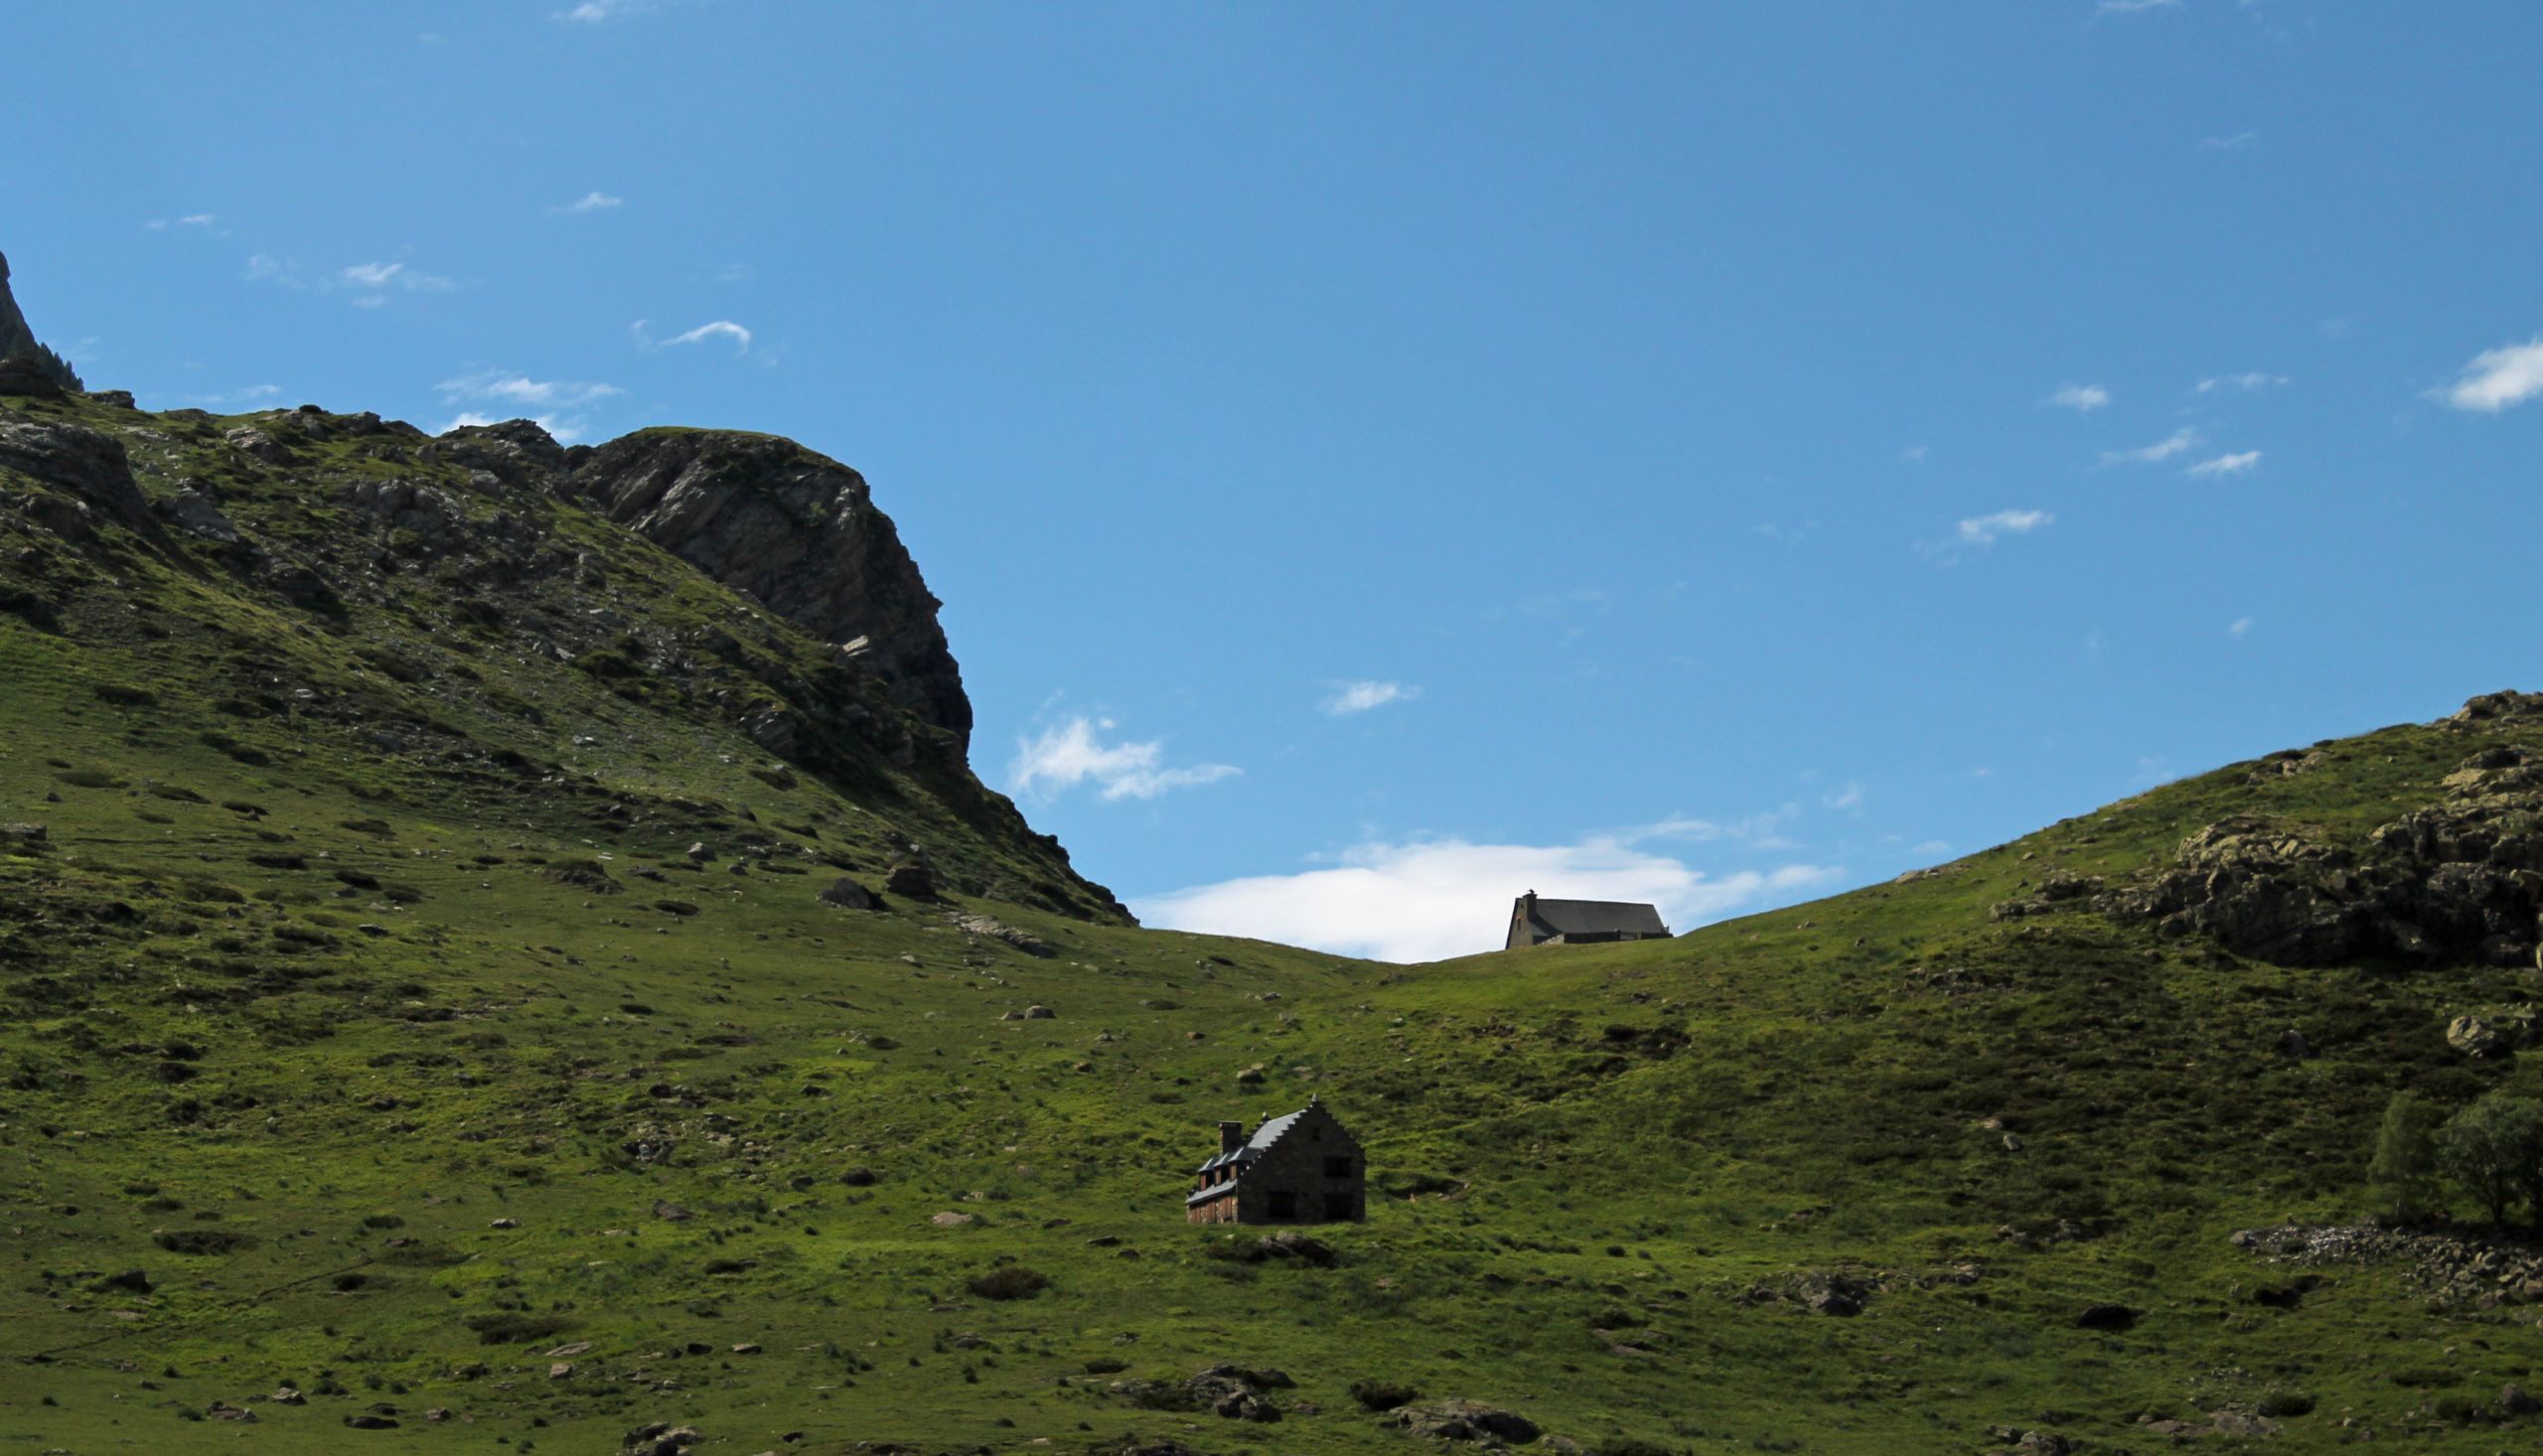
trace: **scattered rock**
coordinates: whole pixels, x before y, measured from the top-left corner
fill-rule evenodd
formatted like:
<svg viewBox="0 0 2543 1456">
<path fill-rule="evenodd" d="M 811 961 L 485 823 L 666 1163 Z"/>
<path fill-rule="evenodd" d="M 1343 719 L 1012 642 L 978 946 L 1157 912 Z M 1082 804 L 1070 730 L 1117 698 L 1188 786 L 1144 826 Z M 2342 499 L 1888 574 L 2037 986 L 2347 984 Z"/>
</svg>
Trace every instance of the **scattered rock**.
<svg viewBox="0 0 2543 1456">
<path fill-rule="evenodd" d="M 1333 1247 L 1319 1239 L 1295 1231 L 1283 1231 L 1261 1238 L 1256 1249 L 1257 1258 L 1293 1260 L 1321 1267 L 1333 1267 L 1339 1262 L 1339 1256 Z"/>
<path fill-rule="evenodd" d="M 2452 1047 L 2469 1056 L 2486 1056 L 2498 1050 L 2502 1039 L 2498 1029 L 2484 1018 L 2470 1014 L 2456 1016 L 2446 1028 L 2446 1039 Z"/>
<path fill-rule="evenodd" d="M 1534 1421 L 1511 1411 L 1461 1397 L 1405 1405 L 1388 1417 L 1385 1423 L 1418 1435 L 1485 1444 L 1524 1444 L 1536 1440 L 1542 1432 Z"/>
<path fill-rule="evenodd" d="M 886 893 L 916 900 L 931 901 L 937 899 L 937 889 L 933 873 L 926 865 L 911 861 L 905 861 L 891 866 L 885 881 Z"/>
</svg>

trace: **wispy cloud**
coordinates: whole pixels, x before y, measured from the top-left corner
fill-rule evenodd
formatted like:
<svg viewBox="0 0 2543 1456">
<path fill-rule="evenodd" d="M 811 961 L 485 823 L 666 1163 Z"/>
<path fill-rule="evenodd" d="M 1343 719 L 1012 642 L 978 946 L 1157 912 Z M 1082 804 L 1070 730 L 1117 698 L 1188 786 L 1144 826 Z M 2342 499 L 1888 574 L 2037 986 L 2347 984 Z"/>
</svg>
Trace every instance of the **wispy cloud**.
<svg viewBox="0 0 2543 1456">
<path fill-rule="evenodd" d="M 2464 368 L 2458 382 L 2437 392 L 2446 402 L 2459 409 L 2493 413 L 2543 395 L 2543 335 L 2527 343 L 2500 347 L 2475 356 Z"/>
<path fill-rule="evenodd" d="M 737 355 L 749 353 L 753 338 L 752 332 L 740 324 L 727 320 L 717 320 L 668 338 L 656 339 L 649 333 L 649 321 L 639 320 L 630 329 L 641 348 L 654 349 L 697 344 L 712 338 L 726 338 L 735 342 Z"/>
<path fill-rule="evenodd" d="M 281 386 L 269 383 L 259 383 L 218 393 L 191 396 L 189 402 L 199 407 L 224 409 L 236 406 L 254 406 L 270 401 L 282 393 Z"/>
<path fill-rule="evenodd" d="M 2054 406 L 2068 408 L 2085 413 L 2104 407 L 2111 402 L 2112 396 L 2109 390 L 2098 384 L 2080 384 L 2069 382 L 2061 385 L 2042 402 Z"/>
<path fill-rule="evenodd" d="M 1953 539 L 1963 546 L 1990 547 L 2002 536 L 2026 534 L 2053 523 L 2054 517 L 2051 512 L 2037 510 L 2009 510 L 1959 521 Z"/>
<path fill-rule="evenodd" d="M 2207 377 L 2200 380 L 2196 386 L 2196 393 L 2209 394 L 2227 390 L 2254 392 L 2274 387 L 2284 386 L 2292 382 L 2287 376 L 2257 371 Z"/>
<path fill-rule="evenodd" d="M 405 262 L 369 262 L 347 266 L 337 271 L 336 279 L 342 286 L 369 291 L 381 291 L 393 286 L 408 291 L 441 291 L 452 287 L 450 279 L 412 271 Z"/>
<path fill-rule="evenodd" d="M 1390 703 L 1408 701 L 1419 696 L 1420 687 L 1394 681 L 1360 680 L 1341 684 L 1338 690 L 1321 703 L 1321 710 L 1329 715 L 1342 716 L 1365 712 Z"/>
<path fill-rule="evenodd" d="M 497 401 L 531 407 L 583 407 L 624 393 L 624 389 L 605 383 L 555 380 L 535 380 L 522 374 L 498 369 L 483 369 L 447 379 L 434 386 L 446 401 Z"/>
<path fill-rule="evenodd" d="M 2257 130 L 2244 130 L 2233 134 L 2224 136 L 2203 136 L 2198 144 L 2202 150 L 2223 151 L 2249 150 L 2258 146 L 2262 136 Z"/>
<path fill-rule="evenodd" d="M 2256 468 L 2263 456 L 2263 451 L 2252 450 L 2218 456 L 2190 466 L 2184 473 L 2193 478 L 2210 479 L 2242 475 Z"/>
<path fill-rule="evenodd" d="M 2182 4 L 2182 0 L 2100 0 L 2095 11 L 2096 16 L 2138 14 L 2175 8 Z"/>
<path fill-rule="evenodd" d="M 1132 908 L 1150 926 L 1263 939 L 1390 961 L 1422 961 L 1493 949 L 1502 944 L 1514 898 L 1531 888 L 1550 898 L 1585 898 L 1654 904 L 1676 932 L 1808 896 L 1843 876 L 1839 868 L 1801 863 L 1712 875 L 1609 834 L 1591 834 L 1570 844 L 1479 843 L 1459 838 L 1358 844 L 1338 856 L 1338 863 L 1292 874 L 1247 877 L 1139 899 Z"/>
<path fill-rule="evenodd" d="M 573 203 L 552 208 L 549 212 L 560 214 L 589 214 L 622 207 L 625 203 L 622 198 L 593 190 Z"/>
<path fill-rule="evenodd" d="M 1085 784 L 1095 785 L 1104 801 L 1152 800 L 1173 789 L 1207 785 L 1242 773 L 1238 768 L 1220 763 L 1171 768 L 1164 763 L 1162 741 L 1104 743 L 1101 737 L 1119 726 L 1112 720 L 1078 715 L 1031 738 L 1019 738 L 1008 776 L 1011 791 L 1019 795 L 1047 795 Z"/>
<path fill-rule="evenodd" d="M 509 370 L 479 369 L 445 380 L 434 386 L 446 403 L 496 404 L 519 409 L 562 443 L 572 443 L 589 433 L 590 420 L 583 410 L 626 392 L 615 385 L 585 381 L 537 380 Z M 444 426 L 444 430 L 496 422 L 486 412 L 466 410 Z"/>
<path fill-rule="evenodd" d="M 2132 463 L 2161 463 L 2195 448 L 2200 437 L 2194 429 L 2184 427 L 2163 440 L 2151 445 L 2131 450 L 2102 452 L 2101 461 L 2105 466 Z"/>
<path fill-rule="evenodd" d="M 1913 463 L 1921 463 L 1927 459 L 1930 447 L 1922 443 L 1903 448 L 1900 453 L 1900 459 Z"/>
<path fill-rule="evenodd" d="M 2246 616 L 2237 619 L 2228 625 L 2226 630 L 2229 637 L 2238 640 L 2246 638 L 2255 624 L 2251 617 Z"/>
<path fill-rule="evenodd" d="M 561 21 L 596 26 L 630 15 L 646 13 L 658 8 L 659 0 L 583 0 L 578 5 L 554 13 L 554 18 Z"/>
<path fill-rule="evenodd" d="M 1865 792 L 1860 783 L 1851 781 L 1841 790 L 1834 791 L 1822 797 L 1822 802 L 1827 808 L 1841 810 L 1857 808 L 1864 802 Z"/>
</svg>

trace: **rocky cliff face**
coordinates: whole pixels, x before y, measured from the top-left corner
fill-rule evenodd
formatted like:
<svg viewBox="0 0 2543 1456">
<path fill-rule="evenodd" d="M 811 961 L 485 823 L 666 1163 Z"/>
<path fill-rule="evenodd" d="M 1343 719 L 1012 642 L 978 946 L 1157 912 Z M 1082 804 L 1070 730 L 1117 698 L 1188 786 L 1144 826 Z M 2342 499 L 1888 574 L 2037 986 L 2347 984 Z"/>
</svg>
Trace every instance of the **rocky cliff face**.
<svg viewBox="0 0 2543 1456">
<path fill-rule="evenodd" d="M 0 254 L 0 359 L 21 350 L 34 347 L 36 341 L 9 287 L 9 271 L 5 256 Z"/>
<path fill-rule="evenodd" d="M 38 342 L 10 290 L 8 265 L 5 255 L 0 255 L 0 360 L 23 364 L 27 358 L 32 357 L 32 370 L 62 389 L 78 389 L 82 385 L 75 371 L 55 353 Z"/>
<path fill-rule="evenodd" d="M 575 454 L 562 488 L 730 587 L 745 591 L 803 629 L 837 647 L 843 660 L 880 679 L 893 699 L 967 745 L 973 717 L 931 594 L 889 517 L 873 506 L 867 485 L 856 472 L 782 438 L 720 431 L 648 430 Z"/>
</svg>

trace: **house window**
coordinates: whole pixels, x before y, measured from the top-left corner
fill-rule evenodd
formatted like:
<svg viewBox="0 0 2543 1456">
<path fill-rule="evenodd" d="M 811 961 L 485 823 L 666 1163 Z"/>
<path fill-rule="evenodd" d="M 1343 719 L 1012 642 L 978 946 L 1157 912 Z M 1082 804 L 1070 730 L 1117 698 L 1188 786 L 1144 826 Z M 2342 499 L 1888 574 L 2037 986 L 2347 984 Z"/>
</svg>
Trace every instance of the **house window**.
<svg viewBox="0 0 2543 1456">
<path fill-rule="evenodd" d="M 1294 1192 L 1270 1192 L 1267 1201 L 1267 1216 L 1274 1221 L 1294 1221 L 1297 1216 L 1297 1200 Z"/>
<path fill-rule="evenodd" d="M 1327 1156 L 1324 1160 L 1324 1175 L 1330 1179 L 1348 1179 L 1352 1174 L 1352 1159 L 1347 1155 Z"/>
<path fill-rule="evenodd" d="M 1328 1194 L 1324 1200 L 1324 1218 L 1329 1221 L 1350 1221 L 1359 1217 L 1354 1198 L 1347 1194 Z"/>
</svg>

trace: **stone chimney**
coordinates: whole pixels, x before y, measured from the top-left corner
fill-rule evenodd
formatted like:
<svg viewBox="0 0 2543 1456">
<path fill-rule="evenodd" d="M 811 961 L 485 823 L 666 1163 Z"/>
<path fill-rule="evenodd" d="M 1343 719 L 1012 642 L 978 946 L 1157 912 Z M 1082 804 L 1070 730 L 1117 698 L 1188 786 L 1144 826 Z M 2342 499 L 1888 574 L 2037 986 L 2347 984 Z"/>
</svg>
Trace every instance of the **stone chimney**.
<svg viewBox="0 0 2543 1456">
<path fill-rule="evenodd" d="M 1244 1123 L 1237 1121 L 1220 1121 L 1219 1126 L 1221 1141 L 1221 1154 L 1235 1153 L 1245 1145 Z"/>
</svg>

